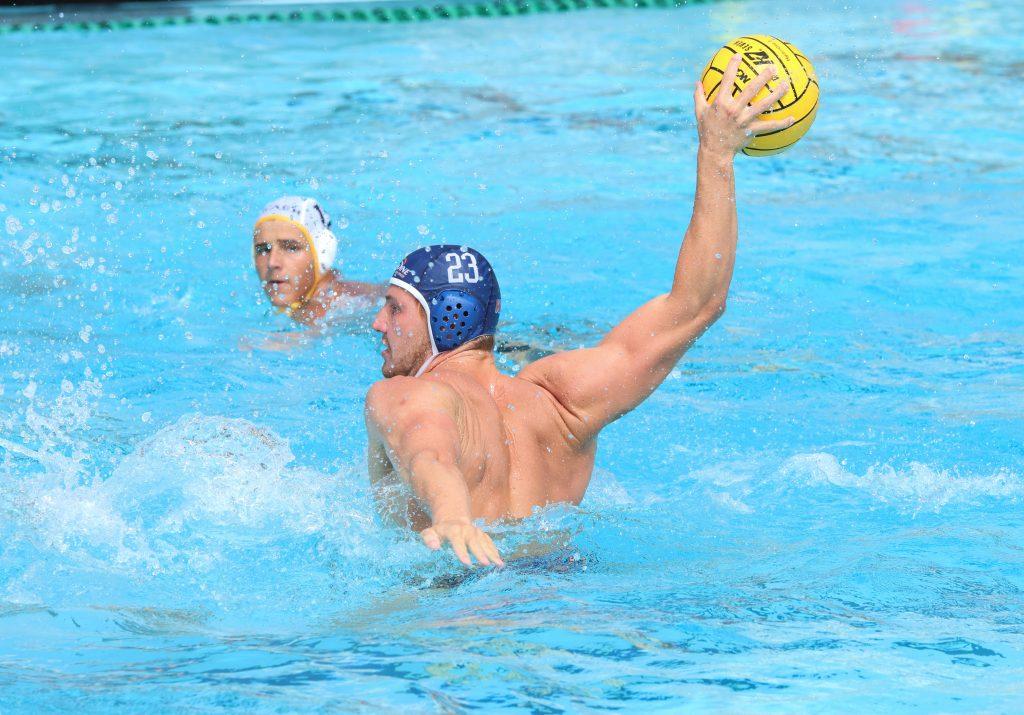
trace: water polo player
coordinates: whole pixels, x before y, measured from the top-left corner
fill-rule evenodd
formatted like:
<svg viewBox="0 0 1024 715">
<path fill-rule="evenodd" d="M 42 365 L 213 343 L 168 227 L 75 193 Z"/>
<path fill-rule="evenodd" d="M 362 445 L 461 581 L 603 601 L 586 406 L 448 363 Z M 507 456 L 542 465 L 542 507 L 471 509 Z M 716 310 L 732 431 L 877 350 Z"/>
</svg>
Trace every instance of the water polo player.
<svg viewBox="0 0 1024 715">
<path fill-rule="evenodd" d="M 314 199 L 294 196 L 284 196 L 267 204 L 255 224 L 253 232 L 254 262 L 265 293 L 274 306 L 288 313 L 297 322 L 307 325 L 317 323 L 337 309 L 357 307 L 381 297 L 382 287 L 362 282 L 343 280 L 338 271 L 338 241 L 331 229 L 331 220 Z"/>
<path fill-rule="evenodd" d="M 437 550 L 447 541 L 463 563 L 502 564 L 491 538 L 472 521 L 527 517 L 535 507 L 554 502 L 579 502 L 586 491 L 594 465 L 597 435 L 604 427 L 641 403 L 658 387 L 692 343 L 722 315 L 733 270 L 737 238 L 733 156 L 757 135 L 790 127 L 793 119 L 759 120 L 759 116 L 789 88 L 784 81 L 762 100 L 753 100 L 775 71 L 769 65 L 740 91 L 721 91 L 710 105 L 698 83 L 694 95 L 699 138 L 696 187 L 692 217 L 680 249 L 670 290 L 635 310 L 593 347 L 556 354 L 531 363 L 512 378 L 497 371 L 491 349 L 500 307 L 500 292 L 493 268 L 481 254 L 465 246 L 429 246 L 410 253 L 395 272 L 373 327 L 383 337 L 383 379 L 372 386 L 365 399 L 371 479 L 379 487 L 404 482 L 412 489 L 396 515 L 420 532 L 425 545 Z M 736 54 L 726 67 L 722 87 L 733 88 L 740 56 Z"/>
</svg>

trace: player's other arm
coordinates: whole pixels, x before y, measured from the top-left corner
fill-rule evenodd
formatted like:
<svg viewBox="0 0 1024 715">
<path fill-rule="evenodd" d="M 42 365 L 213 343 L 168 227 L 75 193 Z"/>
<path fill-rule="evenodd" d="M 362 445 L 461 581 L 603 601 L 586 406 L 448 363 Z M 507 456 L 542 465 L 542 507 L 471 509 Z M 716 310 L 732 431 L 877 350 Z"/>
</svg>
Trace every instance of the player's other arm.
<svg viewBox="0 0 1024 715">
<path fill-rule="evenodd" d="M 724 312 L 736 252 L 737 226 L 733 157 L 754 135 L 787 127 L 792 120 L 761 121 L 756 118 L 789 89 L 784 82 L 765 98 L 752 105 L 748 104 L 773 75 L 769 66 L 736 97 L 724 88 L 733 88 L 740 57 L 731 59 L 715 102 L 709 105 L 698 82 L 694 97 L 699 136 L 696 191 L 692 216 L 678 255 L 670 290 L 641 306 L 614 328 L 596 347 L 564 353 L 540 360 L 520 374 L 546 387 L 572 415 L 576 437 L 582 441 L 593 438 L 601 428 L 641 403 L 664 379 L 692 343 Z"/>
<path fill-rule="evenodd" d="M 504 565 L 502 560 L 489 536 L 472 524 L 470 494 L 459 464 L 461 456 L 459 433 L 453 415 L 454 393 L 444 385 L 412 378 L 397 377 L 377 382 L 368 392 L 365 403 L 365 417 L 371 452 L 383 445 L 388 459 L 430 514 L 431 526 L 420 533 L 428 548 L 438 550 L 447 541 L 463 564 L 472 565 L 470 554 L 482 565 Z"/>
</svg>

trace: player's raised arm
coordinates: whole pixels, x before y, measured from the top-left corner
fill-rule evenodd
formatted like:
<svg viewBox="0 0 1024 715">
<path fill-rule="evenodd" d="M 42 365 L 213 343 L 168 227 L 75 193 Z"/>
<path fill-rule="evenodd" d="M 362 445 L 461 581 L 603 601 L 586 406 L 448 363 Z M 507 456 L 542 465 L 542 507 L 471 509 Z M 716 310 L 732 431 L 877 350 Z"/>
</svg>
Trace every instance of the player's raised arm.
<svg viewBox="0 0 1024 715">
<path fill-rule="evenodd" d="M 793 123 L 791 119 L 765 121 L 757 119 L 789 89 L 785 82 L 763 99 L 750 103 L 775 72 L 769 65 L 735 97 L 732 91 L 741 57 L 736 54 L 729 63 L 714 103 L 708 103 L 699 82 L 695 88 L 694 99 L 699 138 L 696 190 L 692 216 L 679 253 L 670 290 L 643 305 L 627 317 L 595 347 L 547 357 L 524 369 L 519 375 L 546 388 L 567 410 L 570 429 L 582 443 L 592 439 L 605 425 L 637 406 L 661 383 L 691 344 L 723 313 L 732 276 L 737 238 L 733 156 L 756 135 L 782 129 Z"/>
<path fill-rule="evenodd" d="M 489 536 L 472 523 L 470 495 L 460 467 L 460 440 L 452 403 L 455 398 L 450 388 L 440 383 L 423 384 L 412 378 L 395 377 L 375 384 L 366 395 L 365 414 L 371 456 L 382 446 L 388 459 L 430 514 L 431 526 L 420 533 L 428 548 L 439 550 L 445 542 L 449 543 L 461 562 L 468 566 L 472 565 L 470 554 L 482 565 L 503 565 L 503 561 Z"/>
</svg>

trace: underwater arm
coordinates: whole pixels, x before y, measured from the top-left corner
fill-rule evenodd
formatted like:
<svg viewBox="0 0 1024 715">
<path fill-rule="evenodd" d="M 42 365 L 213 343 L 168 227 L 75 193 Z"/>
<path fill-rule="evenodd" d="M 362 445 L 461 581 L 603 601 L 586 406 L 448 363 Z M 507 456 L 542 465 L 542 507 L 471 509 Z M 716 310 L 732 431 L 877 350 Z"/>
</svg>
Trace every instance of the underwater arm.
<svg viewBox="0 0 1024 715">
<path fill-rule="evenodd" d="M 366 400 L 366 422 L 369 435 L 383 445 L 388 458 L 419 500 L 426 506 L 431 518 L 431 526 L 421 532 L 423 543 L 433 550 L 438 550 L 447 541 L 463 565 L 472 566 L 470 554 L 482 565 L 503 565 L 503 561 L 489 536 L 473 524 L 469 489 L 459 466 L 460 444 L 457 426 L 450 407 L 451 397 L 443 386 L 423 383 L 413 378 L 398 377 L 378 382 L 368 392 Z"/>
<path fill-rule="evenodd" d="M 774 69 L 768 67 L 737 96 L 722 90 L 710 105 L 699 82 L 693 95 L 699 135 L 696 189 L 692 216 L 679 252 L 670 291 L 652 299 L 624 319 L 596 347 L 565 353 L 540 360 L 522 373 L 548 389 L 575 418 L 575 434 L 582 441 L 592 439 L 606 425 L 637 406 L 658 387 L 692 343 L 723 314 L 732 276 L 737 240 L 737 224 L 733 162 L 734 156 L 754 135 L 786 127 L 792 120 L 760 121 L 756 118 L 789 88 L 783 82 L 770 95 L 748 107 L 749 103 L 771 77 Z M 732 59 L 723 78 L 723 87 L 733 87 L 739 55 Z"/>
</svg>

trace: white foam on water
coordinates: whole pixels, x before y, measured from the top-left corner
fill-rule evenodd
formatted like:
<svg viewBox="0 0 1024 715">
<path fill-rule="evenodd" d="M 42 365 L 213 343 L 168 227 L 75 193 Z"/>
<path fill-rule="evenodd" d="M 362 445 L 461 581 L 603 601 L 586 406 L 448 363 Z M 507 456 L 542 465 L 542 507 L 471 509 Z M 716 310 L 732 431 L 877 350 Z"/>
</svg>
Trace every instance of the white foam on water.
<svg viewBox="0 0 1024 715">
<path fill-rule="evenodd" d="M 726 509 L 745 514 L 751 514 L 754 510 L 748 505 L 726 492 L 709 492 L 708 495 L 711 499 Z"/>
<path fill-rule="evenodd" d="M 46 449 L 29 450 L 44 467 L 43 473 L 9 478 L 0 489 L 0 511 L 7 518 L 2 532 L 10 546 L 2 560 L 8 579 L 0 588 L 7 600 L 19 603 L 106 602 L 215 609 L 294 600 L 297 609 L 325 598 L 368 591 L 397 579 L 399 570 L 431 558 L 428 551 L 416 545 L 407 532 L 380 527 L 364 474 L 354 470 L 329 475 L 297 464 L 287 441 L 248 420 L 191 414 L 162 428 L 136 446 L 105 478 L 84 482 L 77 464 L 51 460 Z"/>
<path fill-rule="evenodd" d="M 257 528 L 270 526 L 297 533 L 311 533 L 324 527 L 327 521 L 326 494 L 334 485 L 329 478 L 312 470 L 289 466 L 295 459 L 287 443 L 267 430 L 245 420 L 192 415 L 162 429 L 142 443 L 118 465 L 102 487 L 121 512 L 136 514 L 148 532 L 164 535 L 180 532 L 188 523 L 199 521 L 210 527 L 228 527 Z"/>
<path fill-rule="evenodd" d="M 835 456 L 827 453 L 795 454 L 781 466 L 779 472 L 782 477 L 806 486 L 827 485 L 862 491 L 881 502 L 911 507 L 917 510 L 940 510 L 947 505 L 973 503 L 986 498 L 1015 501 L 1024 495 L 1024 478 L 1005 469 L 982 475 L 964 475 L 948 469 L 937 469 L 919 462 L 911 462 L 901 469 L 888 464 L 870 466 L 863 474 L 858 475 L 846 469 Z"/>
<path fill-rule="evenodd" d="M 819 497 L 824 489 L 839 488 L 853 498 L 866 498 L 869 507 L 888 505 L 910 514 L 926 511 L 937 512 L 949 506 L 979 504 L 987 500 L 1016 501 L 1024 496 L 1024 478 L 1006 468 L 987 474 L 963 474 L 954 469 L 939 469 L 914 460 L 901 467 L 883 463 L 870 466 L 859 474 L 849 469 L 835 456 L 828 452 L 796 454 L 782 460 L 766 457 L 732 461 L 709 466 L 685 475 L 685 484 L 702 490 L 704 496 L 726 510 L 749 514 L 770 506 L 775 509 L 800 500 L 801 495 Z"/>
<path fill-rule="evenodd" d="M 144 538 L 111 504 L 108 498 L 93 486 L 84 486 L 68 488 L 45 486 L 37 483 L 35 489 L 30 488 L 23 491 L 20 500 L 20 511 L 25 518 L 24 525 L 33 529 L 32 538 L 43 550 L 66 556 L 66 560 L 91 568 L 135 568 L 153 565 L 152 556 Z"/>
<path fill-rule="evenodd" d="M 632 505 L 635 501 L 629 492 L 612 472 L 596 466 L 593 473 L 585 498 L 585 503 L 588 508 L 601 510 Z"/>
</svg>

